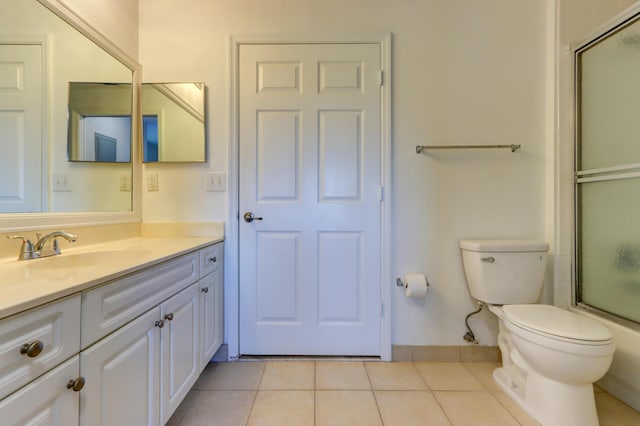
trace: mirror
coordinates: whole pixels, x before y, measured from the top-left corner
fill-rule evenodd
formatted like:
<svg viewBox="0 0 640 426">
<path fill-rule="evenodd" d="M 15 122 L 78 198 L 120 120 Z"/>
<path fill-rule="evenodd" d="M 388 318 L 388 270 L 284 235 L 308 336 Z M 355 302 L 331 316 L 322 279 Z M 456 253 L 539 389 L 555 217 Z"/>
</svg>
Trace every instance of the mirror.
<svg viewBox="0 0 640 426">
<path fill-rule="evenodd" d="M 200 82 L 188 83 L 142 83 L 142 116 L 143 162 L 204 162 L 206 158 L 206 107 L 205 84 Z"/>
<path fill-rule="evenodd" d="M 131 133 L 132 95 L 132 85 L 128 83 L 96 83 L 70 82 L 69 87 L 68 151 L 68 161 L 103 162 L 131 162 Z"/>
<path fill-rule="evenodd" d="M 125 138 L 130 146 L 137 127 L 132 109 L 135 105 L 131 88 L 140 67 L 60 3 L 47 0 L 0 0 L 0 86 L 4 89 L 0 103 L 0 200 L 0 213 L 11 213 L 11 225 L 22 219 L 14 213 L 30 213 L 28 224 L 45 223 L 49 213 L 61 213 L 74 218 L 75 223 L 90 223 L 98 213 L 110 212 L 104 217 L 106 221 L 120 213 L 128 213 L 127 219 L 132 220 L 133 198 L 132 188 L 133 166 L 130 147 L 124 149 L 129 155 L 116 154 L 116 162 L 82 162 L 68 161 L 68 135 L 69 97 L 76 83 L 89 83 L 98 87 L 116 87 L 128 92 L 126 105 L 116 115 L 126 114 L 134 130 L 123 136 L 114 137 L 111 131 L 94 131 L 102 135 L 106 145 Z M 3 102 L 13 97 L 6 95 L 24 93 L 24 108 Z M 92 213 L 90 217 L 78 213 Z M 34 216 L 35 212 L 48 215 Z M 90 126 L 106 126 L 98 123 Z M 11 64 L 17 64 L 14 70 Z"/>
</svg>

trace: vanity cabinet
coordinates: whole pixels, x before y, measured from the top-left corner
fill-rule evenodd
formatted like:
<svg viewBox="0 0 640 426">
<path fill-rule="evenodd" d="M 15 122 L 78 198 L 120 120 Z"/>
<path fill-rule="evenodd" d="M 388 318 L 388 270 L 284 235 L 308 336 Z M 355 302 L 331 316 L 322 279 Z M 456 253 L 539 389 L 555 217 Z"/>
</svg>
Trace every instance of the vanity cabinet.
<svg viewBox="0 0 640 426">
<path fill-rule="evenodd" d="M 178 257 L 68 297 L 0 321 L 0 399 L 0 424 L 98 425 L 164 425 L 194 384 L 202 370 L 223 342 L 222 242 Z M 29 348 L 30 343 L 43 342 L 43 349 L 36 357 L 20 354 L 20 350 L 38 352 L 38 348 Z M 79 378 L 84 378 L 84 387 L 75 391 L 66 386 Z"/>
</svg>

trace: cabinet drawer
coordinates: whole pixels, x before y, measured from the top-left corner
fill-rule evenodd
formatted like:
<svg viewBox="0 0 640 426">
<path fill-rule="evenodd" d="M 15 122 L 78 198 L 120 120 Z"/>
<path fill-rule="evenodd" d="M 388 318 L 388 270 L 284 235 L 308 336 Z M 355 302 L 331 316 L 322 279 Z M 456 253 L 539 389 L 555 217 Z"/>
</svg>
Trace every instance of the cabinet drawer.
<svg viewBox="0 0 640 426">
<path fill-rule="evenodd" d="M 198 280 L 199 274 L 199 255 L 197 251 L 148 269 L 84 292 L 82 296 L 82 319 L 83 323 L 81 341 L 83 349 L 165 300 L 182 289 Z"/>
<path fill-rule="evenodd" d="M 0 417 L 2 425 L 36 425 L 69 426 L 78 425 L 79 399 L 79 393 L 67 388 L 69 381 L 77 378 L 79 370 L 79 358 L 77 355 L 49 372 L 43 376 L 12 394 L 0 402 Z"/>
<path fill-rule="evenodd" d="M 79 351 L 80 319 L 80 296 L 76 295 L 7 318 L 0 321 L 0 398 L 4 397 L 72 356 Z M 41 352 L 38 346 L 42 346 Z M 30 344 L 31 348 L 26 350 Z"/>
<path fill-rule="evenodd" d="M 200 250 L 200 276 L 202 277 L 206 275 L 219 269 L 220 265 L 222 264 L 223 248 L 222 242 L 214 245 Z"/>
</svg>

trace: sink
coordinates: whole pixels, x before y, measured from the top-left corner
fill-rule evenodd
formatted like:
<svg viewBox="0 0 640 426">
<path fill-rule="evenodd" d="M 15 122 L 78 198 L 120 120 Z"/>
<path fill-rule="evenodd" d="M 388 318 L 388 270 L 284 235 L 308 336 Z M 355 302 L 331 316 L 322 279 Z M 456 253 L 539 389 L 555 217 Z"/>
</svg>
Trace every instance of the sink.
<svg viewBox="0 0 640 426">
<path fill-rule="evenodd" d="M 141 258 L 145 256 L 150 251 L 137 249 L 115 249 L 113 250 L 105 250 L 73 253 L 57 255 L 39 259 L 23 261 L 26 269 L 31 271 L 46 270 L 87 268 L 103 266 L 108 266 L 114 264 L 120 264 L 125 261 L 129 261 L 135 264 Z"/>
</svg>

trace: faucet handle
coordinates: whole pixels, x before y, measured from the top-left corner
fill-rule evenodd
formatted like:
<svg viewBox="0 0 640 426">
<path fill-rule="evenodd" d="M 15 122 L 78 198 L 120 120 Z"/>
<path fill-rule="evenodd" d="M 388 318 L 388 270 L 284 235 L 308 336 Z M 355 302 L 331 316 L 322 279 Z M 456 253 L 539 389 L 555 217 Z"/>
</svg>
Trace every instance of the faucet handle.
<svg viewBox="0 0 640 426">
<path fill-rule="evenodd" d="M 18 260 L 24 260 L 31 259 L 39 257 L 37 252 L 35 251 L 33 243 L 30 240 L 18 235 L 7 236 L 8 239 L 18 239 L 22 240 L 20 251 L 18 258 Z"/>
</svg>

